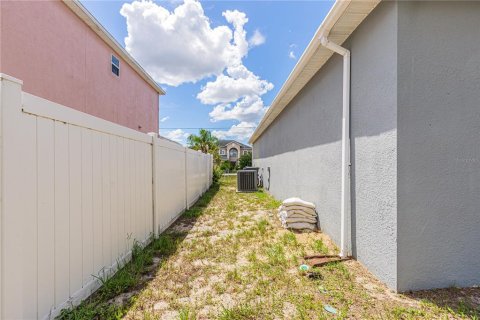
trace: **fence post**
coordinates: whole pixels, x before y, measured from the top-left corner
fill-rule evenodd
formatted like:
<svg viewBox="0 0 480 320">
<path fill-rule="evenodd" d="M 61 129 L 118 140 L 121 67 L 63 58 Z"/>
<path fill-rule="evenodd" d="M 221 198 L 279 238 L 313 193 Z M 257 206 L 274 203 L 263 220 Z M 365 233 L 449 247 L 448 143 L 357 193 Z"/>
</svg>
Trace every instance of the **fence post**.
<svg viewBox="0 0 480 320">
<path fill-rule="evenodd" d="M 157 173 L 156 175 L 157 170 L 156 165 L 157 167 L 156 154 L 157 135 L 154 131 L 147 134 L 152 138 L 151 144 L 152 148 L 152 155 L 151 159 L 152 165 L 152 202 L 152 206 L 153 232 L 154 237 L 157 238 L 159 233 L 159 226 L 157 225 L 159 220 L 157 214 L 158 209 L 159 211 L 157 200 Z"/>
<path fill-rule="evenodd" d="M 185 159 L 185 171 L 184 169 L 185 176 L 184 174 L 185 182 L 185 210 L 189 210 L 188 191 L 188 167 L 187 163 L 188 155 L 188 148 L 185 147 L 184 149 Z"/>
<path fill-rule="evenodd" d="M 14 126 L 18 125 L 17 121 L 20 113 L 22 101 L 22 81 L 8 75 L 0 73 L 0 240 L 0 319 L 16 317 L 23 317 L 31 315 L 27 312 L 22 312 L 23 300 L 28 300 L 33 303 L 36 297 L 30 296 L 25 297 L 23 289 L 14 288 L 7 294 L 5 270 L 15 270 L 17 274 L 8 274 L 9 284 L 18 284 L 19 278 L 27 281 L 33 279 L 30 277 L 24 277 L 23 270 L 21 269 L 23 256 L 24 253 L 20 253 L 11 257 L 7 260 L 5 257 L 5 250 L 7 245 L 11 245 L 10 242 L 5 241 L 6 219 L 14 215 L 7 216 L 5 209 L 5 204 L 6 190 L 4 189 L 5 183 L 5 150 L 6 130 L 8 130 L 5 125 L 8 121 L 10 129 Z M 18 215 L 15 218 L 15 223 L 10 227 L 14 228 L 22 224 L 21 220 L 24 216 Z M 8 137 L 13 136 L 12 132 L 9 132 Z M 13 142 L 7 147 L 12 148 Z M 5 302 L 8 296 L 9 303 Z M 8 260 L 9 266 L 5 267 Z M 27 253 L 32 252 L 26 249 Z M 14 161 L 11 157 L 10 162 Z M 24 177 L 19 177 L 20 180 Z"/>
</svg>

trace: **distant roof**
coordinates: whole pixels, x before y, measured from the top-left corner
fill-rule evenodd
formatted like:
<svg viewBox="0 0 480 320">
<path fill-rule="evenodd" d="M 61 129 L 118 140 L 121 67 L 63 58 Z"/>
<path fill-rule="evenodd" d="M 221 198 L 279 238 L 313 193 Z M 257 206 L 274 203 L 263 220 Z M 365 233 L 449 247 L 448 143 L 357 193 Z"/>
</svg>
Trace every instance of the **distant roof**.
<svg viewBox="0 0 480 320">
<path fill-rule="evenodd" d="M 165 92 L 157 83 L 140 65 L 113 37 L 93 16 L 78 0 L 62 0 L 65 5 L 69 8 L 84 22 L 106 43 L 124 60 L 139 74 L 141 78 L 149 84 L 159 95 L 165 95 Z"/>
<path fill-rule="evenodd" d="M 321 35 L 328 36 L 331 41 L 339 45 L 343 44 L 345 40 L 349 37 L 360 24 L 373 10 L 381 0 L 337 0 L 317 30 L 314 36 L 280 90 L 249 140 L 249 143 L 253 143 L 257 140 L 297 94 L 325 64 L 334 53 L 320 44 L 320 39 Z"/>
<path fill-rule="evenodd" d="M 248 145 L 241 143 L 235 140 L 219 140 L 218 142 L 221 147 L 225 146 L 230 143 L 233 142 L 237 143 L 238 144 L 242 147 L 245 148 L 249 148 L 251 149 L 252 147 Z"/>
</svg>

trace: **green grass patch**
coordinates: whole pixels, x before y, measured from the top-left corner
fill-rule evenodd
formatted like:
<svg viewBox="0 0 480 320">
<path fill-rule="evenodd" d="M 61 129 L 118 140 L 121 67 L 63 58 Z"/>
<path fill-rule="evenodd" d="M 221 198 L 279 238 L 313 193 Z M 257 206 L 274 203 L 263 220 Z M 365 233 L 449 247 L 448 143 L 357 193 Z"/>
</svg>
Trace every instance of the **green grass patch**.
<svg viewBox="0 0 480 320">
<path fill-rule="evenodd" d="M 285 265 L 287 261 L 285 254 L 285 251 L 283 246 L 281 243 L 277 243 L 272 245 L 267 248 L 266 253 L 269 263 L 274 266 L 281 265 Z"/>
<path fill-rule="evenodd" d="M 220 320 L 241 320 L 256 319 L 260 319 L 257 317 L 258 313 L 258 308 L 252 307 L 251 305 L 247 304 L 241 304 L 231 308 L 223 308 L 223 309 L 218 318 Z"/>
<path fill-rule="evenodd" d="M 76 308 L 68 310 L 63 310 L 57 319 L 91 319 L 95 318 L 102 319 L 118 319 L 125 313 L 130 304 L 119 306 L 107 302 L 111 299 L 122 293 L 126 292 L 137 285 L 140 281 L 141 276 L 144 272 L 146 268 L 153 264 L 153 249 L 155 242 L 146 248 L 143 248 L 135 241 L 132 251 L 132 257 L 131 261 L 121 268 L 114 276 L 109 278 L 99 277 L 98 278 L 102 285 L 100 289 L 92 296 L 83 302 Z"/>
<path fill-rule="evenodd" d="M 392 309 L 392 316 L 396 319 L 417 319 L 418 317 L 422 317 L 426 316 L 424 311 L 413 308 L 400 307 L 396 307 Z"/>
<path fill-rule="evenodd" d="M 312 245 L 312 249 L 317 253 L 326 254 L 328 254 L 329 250 L 328 251 L 327 245 L 326 247 L 321 239 L 318 239 L 314 241 Z"/>
<path fill-rule="evenodd" d="M 257 222 L 257 228 L 261 235 L 264 235 L 266 232 L 267 228 L 269 224 L 267 220 L 265 219 L 261 219 L 261 220 Z"/>
<path fill-rule="evenodd" d="M 261 189 L 260 190 L 252 194 L 254 194 L 255 195 L 257 204 L 262 206 L 265 209 L 270 209 L 268 210 L 276 209 L 281 205 L 281 201 L 279 201 L 274 198 L 270 195 L 265 192 Z"/>
<path fill-rule="evenodd" d="M 281 243 L 285 246 L 291 247 L 295 247 L 299 245 L 298 244 L 295 234 L 289 231 L 289 232 L 286 233 L 282 235 L 281 239 Z"/>
<path fill-rule="evenodd" d="M 185 307 L 181 309 L 179 313 L 179 320 L 195 320 L 196 318 L 195 312 L 191 311 L 189 308 L 185 308 Z"/>
</svg>

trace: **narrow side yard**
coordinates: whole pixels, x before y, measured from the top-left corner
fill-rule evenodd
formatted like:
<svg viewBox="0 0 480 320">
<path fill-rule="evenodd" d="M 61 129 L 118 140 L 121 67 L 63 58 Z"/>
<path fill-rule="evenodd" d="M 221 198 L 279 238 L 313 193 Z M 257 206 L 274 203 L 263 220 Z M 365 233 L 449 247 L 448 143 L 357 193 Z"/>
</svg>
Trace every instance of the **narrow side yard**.
<svg viewBox="0 0 480 320">
<path fill-rule="evenodd" d="M 332 318 L 375 319 L 479 319 L 480 289 L 449 289 L 414 293 L 406 295 L 395 294 L 378 281 L 356 261 L 332 264 L 317 270 L 315 277 L 310 278 L 300 272 L 299 267 L 305 255 L 321 252 L 335 253 L 336 249 L 323 233 L 298 234 L 282 229 L 275 214 L 279 203 L 263 192 L 241 194 L 235 192 L 235 177 L 223 177 L 218 185 L 214 185 L 198 203 L 145 250 L 137 249 L 132 262 L 111 279 L 97 293 L 78 308 L 62 314 L 63 319 L 253 319 L 328 319 Z M 337 315 L 328 312 L 323 308 L 328 304 L 338 311 Z"/>
</svg>

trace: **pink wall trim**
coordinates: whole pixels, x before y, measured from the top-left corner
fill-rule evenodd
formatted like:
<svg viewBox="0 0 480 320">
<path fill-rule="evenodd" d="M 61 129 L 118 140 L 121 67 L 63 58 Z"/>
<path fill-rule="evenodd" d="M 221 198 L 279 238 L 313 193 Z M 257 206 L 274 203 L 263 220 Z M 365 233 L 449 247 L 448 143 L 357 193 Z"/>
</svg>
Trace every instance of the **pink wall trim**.
<svg viewBox="0 0 480 320">
<path fill-rule="evenodd" d="M 119 78 L 112 74 L 110 62 L 113 50 L 65 5 L 59 1 L 0 1 L 0 72 L 16 77 L 24 81 L 23 90 L 38 96 L 142 132 L 158 132 L 158 113 L 159 104 L 158 93 L 147 83 L 124 61 L 120 59 L 121 70 Z"/>
</svg>

